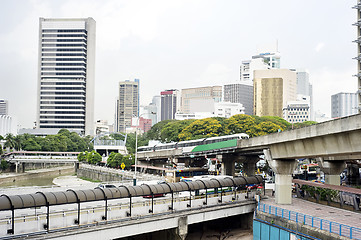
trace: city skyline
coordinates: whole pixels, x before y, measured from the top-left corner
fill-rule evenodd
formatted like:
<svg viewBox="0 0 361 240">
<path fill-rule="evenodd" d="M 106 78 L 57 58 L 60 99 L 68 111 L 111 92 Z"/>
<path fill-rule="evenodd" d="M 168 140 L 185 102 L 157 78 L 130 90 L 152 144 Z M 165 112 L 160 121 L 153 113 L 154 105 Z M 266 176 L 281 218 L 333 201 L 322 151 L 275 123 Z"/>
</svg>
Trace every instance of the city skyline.
<svg viewBox="0 0 361 240">
<path fill-rule="evenodd" d="M 357 71 L 357 62 L 351 59 L 357 54 L 357 45 L 351 42 L 356 38 L 356 27 L 351 25 L 356 21 L 356 11 L 352 8 L 356 3 L 333 1 L 302 1 L 290 2 L 285 0 L 254 2 L 232 1 L 181 1 L 172 2 L 164 1 L 123 1 L 5 1 L 1 10 L 2 33 L 0 33 L 0 62 L 0 98 L 10 101 L 9 115 L 17 117 L 22 127 L 31 128 L 36 120 L 36 101 L 38 21 L 39 17 L 52 18 L 82 18 L 93 17 L 97 22 L 97 35 L 95 79 L 95 115 L 94 120 L 103 119 L 112 123 L 114 118 L 114 102 L 117 97 L 117 83 L 126 79 L 140 78 L 142 82 L 140 93 L 140 105 L 146 105 L 151 102 L 152 97 L 165 89 L 180 89 L 224 84 L 237 81 L 239 77 L 239 68 L 242 61 L 257 53 L 257 46 L 278 41 L 278 47 L 282 57 L 281 68 L 304 68 L 309 70 L 310 78 L 314 88 L 314 109 L 330 115 L 331 109 L 331 95 L 340 92 L 357 92 L 357 79 L 353 76 Z M 326 12 L 325 3 L 328 7 Z"/>
</svg>

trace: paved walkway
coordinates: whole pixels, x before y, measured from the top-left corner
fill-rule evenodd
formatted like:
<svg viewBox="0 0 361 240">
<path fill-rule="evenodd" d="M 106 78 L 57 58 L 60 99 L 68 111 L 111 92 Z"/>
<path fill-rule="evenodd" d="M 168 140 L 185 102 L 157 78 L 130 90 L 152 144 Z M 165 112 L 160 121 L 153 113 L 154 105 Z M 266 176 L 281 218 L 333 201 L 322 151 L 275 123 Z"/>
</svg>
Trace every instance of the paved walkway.
<svg viewBox="0 0 361 240">
<path fill-rule="evenodd" d="M 292 204 L 290 205 L 276 204 L 273 197 L 268 197 L 268 199 L 262 199 L 261 202 L 262 203 L 278 207 L 292 211 L 312 216 L 342 224 L 344 224 L 353 227 L 361 228 L 361 212 L 355 212 L 343 209 L 341 209 L 325 205 L 315 203 L 297 198 L 292 198 Z"/>
</svg>

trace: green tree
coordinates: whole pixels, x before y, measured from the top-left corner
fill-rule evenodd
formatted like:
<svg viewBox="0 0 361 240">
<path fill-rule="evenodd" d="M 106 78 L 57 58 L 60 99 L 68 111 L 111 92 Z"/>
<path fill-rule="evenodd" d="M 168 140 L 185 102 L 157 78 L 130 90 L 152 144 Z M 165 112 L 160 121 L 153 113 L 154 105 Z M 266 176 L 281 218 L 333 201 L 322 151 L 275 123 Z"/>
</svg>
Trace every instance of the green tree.
<svg viewBox="0 0 361 240">
<path fill-rule="evenodd" d="M 243 114 L 239 114 L 231 117 L 227 120 L 225 132 L 226 132 L 226 136 L 228 134 L 244 133 L 249 134 L 251 138 L 253 133 L 252 129 L 256 126 L 256 122 L 254 118 L 254 117 L 247 115 Z"/>
<path fill-rule="evenodd" d="M 129 153 L 134 154 L 135 152 L 136 138 L 135 133 L 131 133 L 127 135 L 127 140 L 126 144 L 127 150 Z M 144 134 L 138 134 L 137 138 L 138 143 L 137 144 L 138 148 L 140 146 L 144 146 L 148 145 L 149 140 L 146 136 L 148 135 Z"/>
<path fill-rule="evenodd" d="M 271 122 L 275 124 L 280 126 L 282 131 L 288 129 L 291 124 L 284 119 L 280 117 L 276 116 L 262 116 L 264 117 L 253 116 L 255 119 L 257 124 L 261 123 L 262 122 Z"/>
<path fill-rule="evenodd" d="M 127 156 L 123 156 L 123 163 L 125 164 L 125 168 L 130 169 L 133 164 L 134 166 L 135 162 L 135 156 L 133 155 L 125 155 Z"/>
<path fill-rule="evenodd" d="M 152 128 L 146 133 L 147 137 L 147 139 L 160 140 L 161 140 L 161 132 L 165 125 L 169 123 L 170 122 L 175 121 L 177 120 L 164 120 L 160 122 L 159 122 L 152 126 Z M 129 134 L 128 135 L 129 137 Z"/>
<path fill-rule="evenodd" d="M 317 124 L 317 122 L 313 121 L 306 121 L 302 123 L 295 123 L 293 124 L 288 128 L 292 129 L 292 128 L 294 129 L 306 127 L 312 125 Z"/>
<path fill-rule="evenodd" d="M 2 159 L 1 158 L 0 167 L 2 171 L 6 170 L 9 166 L 8 162 L 6 160 Z"/>
<path fill-rule="evenodd" d="M 186 140 L 190 140 L 202 138 L 212 137 L 222 135 L 222 127 L 218 120 L 213 118 L 207 118 L 203 119 L 200 119 L 193 122 L 185 128 L 182 131 L 179 135 L 179 139 L 182 141 Z"/>
<path fill-rule="evenodd" d="M 119 168 L 119 166 L 120 166 L 123 159 L 123 155 L 119 153 L 112 152 L 109 156 L 107 160 L 107 165 L 114 168 Z"/>
<path fill-rule="evenodd" d="M 40 151 L 41 149 L 41 148 L 40 144 L 37 143 L 34 138 L 30 138 L 26 140 L 25 140 L 23 144 L 23 149 L 26 151 Z"/>
<path fill-rule="evenodd" d="M 250 135 L 255 136 L 257 136 L 266 135 L 271 133 L 278 132 L 280 128 L 282 130 L 281 126 L 278 125 L 274 123 L 269 121 L 265 121 L 258 124 L 252 129 L 251 128 L 252 134 Z"/>
<path fill-rule="evenodd" d="M 6 133 L 5 139 L 6 141 L 4 145 L 7 148 L 14 149 L 16 145 L 16 143 L 14 135 L 10 133 L 8 133 L 7 135 Z"/>
<path fill-rule="evenodd" d="M 80 152 L 77 157 L 77 158 L 79 162 L 83 162 L 87 161 L 88 152 L 86 151 L 84 152 Z"/>
<path fill-rule="evenodd" d="M 181 139 L 179 139 L 179 135 L 185 127 L 189 126 L 191 123 L 195 121 L 196 120 L 191 120 L 173 121 L 169 122 L 165 125 L 161 131 L 161 141 L 169 143 L 170 142 L 177 142 Z"/>
<path fill-rule="evenodd" d="M 112 138 L 110 139 L 121 140 L 125 140 L 125 136 L 122 136 L 127 134 L 114 133 L 111 133 L 109 136 Z"/>
<path fill-rule="evenodd" d="M 89 156 L 88 157 L 88 163 L 92 164 L 96 164 L 102 161 L 102 159 L 101 155 L 93 150 L 94 151 L 92 151 L 87 155 L 91 155 Z"/>
</svg>

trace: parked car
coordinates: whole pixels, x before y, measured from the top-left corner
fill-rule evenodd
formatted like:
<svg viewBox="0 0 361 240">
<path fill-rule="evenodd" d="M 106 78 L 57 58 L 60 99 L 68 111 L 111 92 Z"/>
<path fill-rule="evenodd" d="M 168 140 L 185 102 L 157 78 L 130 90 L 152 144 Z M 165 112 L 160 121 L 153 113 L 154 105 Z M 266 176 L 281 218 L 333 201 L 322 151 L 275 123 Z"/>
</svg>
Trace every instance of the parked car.
<svg viewBox="0 0 361 240">
<path fill-rule="evenodd" d="M 116 188 L 116 186 L 112 184 L 99 184 L 98 187 L 101 188 Z"/>
</svg>

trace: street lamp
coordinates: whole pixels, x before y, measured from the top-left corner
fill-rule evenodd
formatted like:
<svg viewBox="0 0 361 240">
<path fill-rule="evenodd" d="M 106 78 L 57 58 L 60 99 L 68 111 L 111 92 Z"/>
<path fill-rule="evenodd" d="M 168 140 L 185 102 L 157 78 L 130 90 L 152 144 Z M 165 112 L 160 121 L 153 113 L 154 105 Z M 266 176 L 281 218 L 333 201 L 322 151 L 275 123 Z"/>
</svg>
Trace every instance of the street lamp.
<svg viewBox="0 0 361 240">
<path fill-rule="evenodd" d="M 136 137 L 135 150 L 135 166 L 134 173 L 133 182 L 133 186 L 136 186 L 137 178 L 136 180 L 137 168 L 137 143 L 138 145 L 137 140 L 137 129 L 138 131 L 140 117 L 146 114 L 156 114 L 153 112 L 149 112 L 151 113 L 144 113 L 138 116 L 137 121 L 136 129 L 135 133 Z"/>
</svg>

